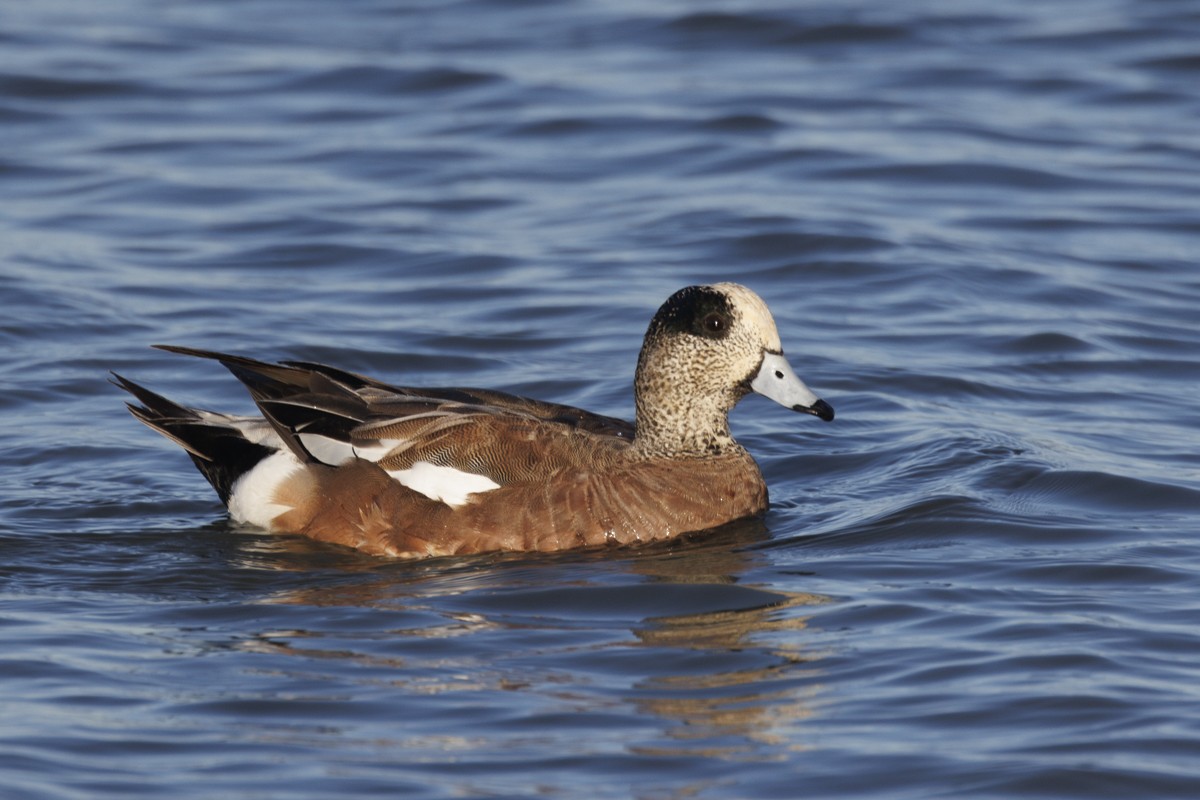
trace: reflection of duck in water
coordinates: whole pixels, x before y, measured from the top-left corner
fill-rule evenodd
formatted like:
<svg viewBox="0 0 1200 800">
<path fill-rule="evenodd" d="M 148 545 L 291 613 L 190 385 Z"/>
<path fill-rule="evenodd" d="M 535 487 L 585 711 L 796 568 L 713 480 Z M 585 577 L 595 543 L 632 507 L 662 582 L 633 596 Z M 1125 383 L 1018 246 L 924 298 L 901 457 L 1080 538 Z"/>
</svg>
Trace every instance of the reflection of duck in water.
<svg viewBox="0 0 1200 800">
<path fill-rule="evenodd" d="M 663 540 L 765 512 L 768 492 L 753 458 L 730 436 L 727 415 L 740 398 L 755 390 L 792 409 L 832 420 L 834 411 L 794 374 L 784 357 L 775 323 L 762 299 L 735 283 L 681 289 L 660 308 L 648 328 L 635 377 L 637 425 L 577 409 L 486 390 L 397 388 L 330 367 L 302 362 L 269 364 L 235 356 L 176 347 L 165 349 L 219 360 L 247 386 L 263 417 L 242 417 L 182 407 L 122 377 L 116 380 L 142 404 L 129 406 L 137 418 L 185 448 L 239 522 L 354 547 L 372 554 L 415 557 L 494 551 L 550 551 L 593 545 Z"/>
<path fill-rule="evenodd" d="M 764 757 L 763 745 L 773 747 L 795 740 L 788 728 L 813 716 L 812 699 L 821 689 L 821 652 L 808 646 L 808 609 L 830 601 L 816 594 L 771 591 L 759 593 L 775 602 L 657 619 L 634 631 L 642 647 L 654 649 L 659 670 L 641 679 L 630 694 L 637 707 L 668 722 L 663 740 L 638 746 L 637 753 L 660 755 L 680 755 L 738 759 Z"/>
<path fill-rule="evenodd" d="M 518 555 L 388 564 L 347 554 L 347 561 L 364 576 L 342 573 L 332 582 L 305 580 L 301 588 L 274 593 L 266 603 L 303 606 L 304 630 L 269 629 L 236 642 L 238 649 L 297 658 L 295 668 L 307 677 L 324 670 L 336 684 L 350 676 L 417 696 L 454 695 L 456 703 L 494 706 L 520 715 L 533 707 L 586 720 L 589 712 L 609 721 L 614 714 L 637 716 L 631 728 L 613 730 L 622 742 L 578 743 L 586 753 L 613 747 L 630 753 L 739 760 L 786 758 L 797 727 L 813 715 L 813 700 L 822 688 L 821 650 L 806 629 L 811 609 L 829 598 L 743 583 L 744 577 L 770 565 L 762 552 L 745 546 L 762 541 L 766 529 L 758 519 L 731 524 L 687 548 L 651 546 L 620 555 L 588 552 L 534 559 Z M 409 755 L 425 746 L 433 756 L 442 753 L 454 731 L 433 722 L 407 727 L 397 749 Z M 492 756 L 522 737 L 522 729 L 502 727 L 460 740 L 455 747 Z M 332 553 L 300 538 L 274 540 L 304 561 Z M 383 613 L 362 615 L 342 609 L 372 609 Z M 363 624 L 346 626 L 347 613 Z"/>
</svg>

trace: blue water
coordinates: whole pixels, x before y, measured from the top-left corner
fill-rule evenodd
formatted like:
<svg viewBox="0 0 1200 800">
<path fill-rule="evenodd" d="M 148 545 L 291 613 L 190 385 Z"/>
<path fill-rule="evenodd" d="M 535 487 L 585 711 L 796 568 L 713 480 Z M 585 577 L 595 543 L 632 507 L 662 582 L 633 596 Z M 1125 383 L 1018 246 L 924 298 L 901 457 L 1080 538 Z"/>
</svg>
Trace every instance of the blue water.
<svg viewBox="0 0 1200 800">
<path fill-rule="evenodd" d="M 1186 0 L 1020 0 L 1016 2 L 507 2 L 41 0 L 0 5 L 0 798 L 588 797 L 593 798 L 1182 798 L 1200 796 L 1200 15 Z M 106 374 L 112 368 L 184 401 L 232 411 L 251 408 L 236 382 L 216 366 L 148 349 L 155 341 L 325 362 L 406 384 L 491 386 L 629 418 L 635 354 L 652 311 L 677 287 L 716 279 L 746 282 L 771 304 L 795 370 L 838 409 L 830 426 L 751 397 L 733 415 L 734 434 L 759 458 L 774 501 L 768 517 L 673 546 L 636 551 L 395 563 L 232 526 L 186 456 L 130 419 Z"/>
</svg>

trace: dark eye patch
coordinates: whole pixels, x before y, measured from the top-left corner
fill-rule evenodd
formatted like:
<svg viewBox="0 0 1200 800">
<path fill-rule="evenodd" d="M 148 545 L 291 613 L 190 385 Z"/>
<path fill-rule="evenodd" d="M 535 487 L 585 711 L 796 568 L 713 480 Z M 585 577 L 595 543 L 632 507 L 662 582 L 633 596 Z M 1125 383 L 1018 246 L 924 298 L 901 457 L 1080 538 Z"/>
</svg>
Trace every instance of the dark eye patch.
<svg viewBox="0 0 1200 800">
<path fill-rule="evenodd" d="M 685 333 L 711 339 L 721 339 L 728 335 L 732 326 L 732 314 L 728 297 L 724 293 L 706 286 L 693 286 L 679 291 L 665 302 L 651 322 L 651 330 Z"/>
</svg>

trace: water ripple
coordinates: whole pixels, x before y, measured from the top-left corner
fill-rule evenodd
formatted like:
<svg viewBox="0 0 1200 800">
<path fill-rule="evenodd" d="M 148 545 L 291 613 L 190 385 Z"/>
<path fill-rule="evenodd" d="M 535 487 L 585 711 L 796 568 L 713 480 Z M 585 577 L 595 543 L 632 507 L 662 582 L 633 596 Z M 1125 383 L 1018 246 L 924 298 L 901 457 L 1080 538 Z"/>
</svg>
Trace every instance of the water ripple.
<svg viewBox="0 0 1200 800">
<path fill-rule="evenodd" d="M 1196 532 L 1200 500 L 1195 193 L 1196 14 L 1184 3 L 1024 1 L 1008 4 L 775 4 L 427 2 L 44 3 L 0 5 L 1 239 L 0 390 L 0 690 L 0 794 L 6 797 L 529 796 L 754 798 L 811 797 L 1188 797 L 1197 795 Z M 320 543 L 234 527 L 184 455 L 136 425 L 105 378 L 111 368 L 202 407 L 249 412 L 253 405 L 228 373 L 147 348 L 160 341 L 327 362 L 401 383 L 496 386 L 629 417 L 638 346 L 653 309 L 680 285 L 743 280 L 767 298 L 795 369 L 839 410 L 831 426 L 751 396 L 733 412 L 732 429 L 759 461 L 773 498 L 766 518 L 646 549 L 388 563 Z"/>
</svg>

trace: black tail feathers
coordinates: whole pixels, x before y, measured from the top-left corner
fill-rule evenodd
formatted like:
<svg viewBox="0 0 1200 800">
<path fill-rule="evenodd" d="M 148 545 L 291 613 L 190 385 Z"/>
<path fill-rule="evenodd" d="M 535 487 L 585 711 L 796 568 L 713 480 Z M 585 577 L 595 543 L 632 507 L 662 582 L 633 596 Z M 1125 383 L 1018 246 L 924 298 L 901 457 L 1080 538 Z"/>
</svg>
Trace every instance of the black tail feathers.
<svg viewBox="0 0 1200 800">
<path fill-rule="evenodd" d="M 223 503 L 228 504 L 232 488 L 237 479 L 274 451 L 269 447 L 247 440 L 239 428 L 224 422 L 218 415 L 206 416 L 195 410 L 182 406 L 113 372 L 112 383 L 133 395 L 139 403 L 127 403 L 130 412 L 140 421 L 186 450 L 199 470 L 213 487 Z"/>
</svg>

